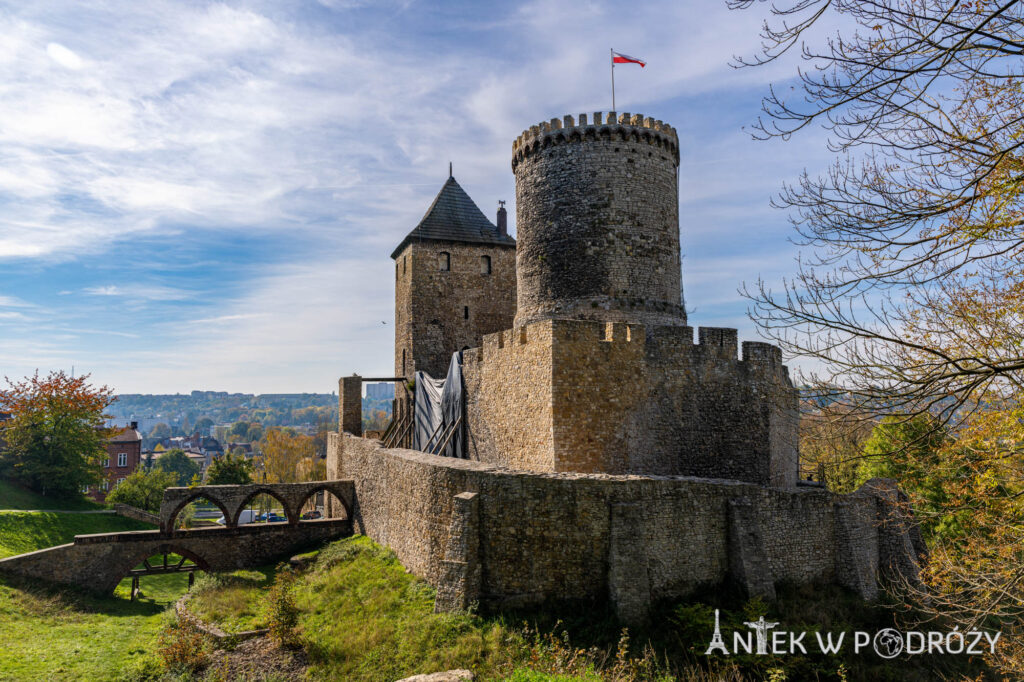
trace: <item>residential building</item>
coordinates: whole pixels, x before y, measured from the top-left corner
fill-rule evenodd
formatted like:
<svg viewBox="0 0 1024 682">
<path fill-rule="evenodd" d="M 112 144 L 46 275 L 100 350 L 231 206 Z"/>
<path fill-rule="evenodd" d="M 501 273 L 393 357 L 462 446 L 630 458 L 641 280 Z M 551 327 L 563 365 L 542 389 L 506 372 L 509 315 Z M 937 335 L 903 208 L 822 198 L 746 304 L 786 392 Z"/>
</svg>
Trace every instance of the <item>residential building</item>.
<svg viewBox="0 0 1024 682">
<path fill-rule="evenodd" d="M 141 456 L 142 436 L 138 429 L 138 422 L 133 422 L 128 426 L 110 438 L 106 445 L 107 456 L 102 463 L 103 467 L 102 479 L 99 484 L 90 486 L 83 491 L 94 500 L 101 502 L 105 500 L 108 492 L 118 485 L 141 465 Z"/>
</svg>

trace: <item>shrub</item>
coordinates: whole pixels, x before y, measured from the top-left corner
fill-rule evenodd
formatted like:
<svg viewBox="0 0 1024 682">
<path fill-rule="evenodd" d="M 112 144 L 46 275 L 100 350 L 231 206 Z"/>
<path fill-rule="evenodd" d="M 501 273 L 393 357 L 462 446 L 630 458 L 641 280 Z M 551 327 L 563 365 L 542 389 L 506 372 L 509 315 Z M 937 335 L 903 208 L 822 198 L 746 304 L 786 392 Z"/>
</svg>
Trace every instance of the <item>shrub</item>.
<svg viewBox="0 0 1024 682">
<path fill-rule="evenodd" d="M 209 646 L 207 640 L 191 616 L 182 614 L 162 631 L 158 639 L 157 652 L 165 668 L 172 673 L 183 675 L 195 672 L 207 662 L 209 654 Z"/>
<path fill-rule="evenodd" d="M 279 568 L 273 584 L 269 590 L 267 601 L 267 619 L 271 637 L 281 645 L 294 647 L 299 645 L 299 633 L 298 629 L 299 611 L 294 595 L 294 587 L 297 574 L 286 567 L 282 564 Z"/>
</svg>

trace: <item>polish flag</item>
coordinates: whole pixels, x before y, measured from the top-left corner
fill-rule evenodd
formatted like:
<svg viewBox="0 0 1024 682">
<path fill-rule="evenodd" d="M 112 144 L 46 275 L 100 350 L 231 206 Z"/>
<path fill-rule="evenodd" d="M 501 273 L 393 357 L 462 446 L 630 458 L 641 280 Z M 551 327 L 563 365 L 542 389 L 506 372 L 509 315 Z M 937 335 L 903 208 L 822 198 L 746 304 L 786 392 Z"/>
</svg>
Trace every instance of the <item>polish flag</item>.
<svg viewBox="0 0 1024 682">
<path fill-rule="evenodd" d="M 646 62 L 640 59 L 616 52 L 613 52 L 613 63 L 617 64 L 624 63 L 632 63 L 639 64 L 642 68 L 645 67 Z"/>
</svg>

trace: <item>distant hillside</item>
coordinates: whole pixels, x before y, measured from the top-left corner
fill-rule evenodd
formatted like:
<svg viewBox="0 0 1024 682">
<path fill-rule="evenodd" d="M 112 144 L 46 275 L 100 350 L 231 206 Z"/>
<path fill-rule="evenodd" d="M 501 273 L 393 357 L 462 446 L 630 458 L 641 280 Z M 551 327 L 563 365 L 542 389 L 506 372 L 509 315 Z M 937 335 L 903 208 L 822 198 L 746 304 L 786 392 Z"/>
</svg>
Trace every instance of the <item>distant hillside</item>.
<svg viewBox="0 0 1024 682">
<path fill-rule="evenodd" d="M 309 393 L 293 394 L 252 394 L 211 391 L 193 391 L 188 394 L 121 394 L 107 410 L 111 424 L 122 425 L 135 420 L 144 436 L 148 436 L 157 424 L 166 424 L 170 430 L 169 435 L 189 435 L 196 429 L 212 433 L 212 426 L 232 425 L 238 422 L 257 423 L 264 427 L 287 426 L 309 428 L 325 423 L 336 424 L 338 395 Z M 391 400 L 364 398 L 364 414 L 367 428 L 384 428 L 391 416 Z"/>
<path fill-rule="evenodd" d="M 211 391 L 193 391 L 189 394 L 121 394 L 107 410 L 115 423 L 121 424 L 131 421 L 138 421 L 140 430 L 145 434 L 157 423 L 165 423 L 176 431 L 188 432 L 199 420 L 206 418 L 218 425 L 239 422 L 257 422 L 267 426 L 298 426 L 335 418 L 337 407 L 337 396 L 333 394 L 264 394 L 260 395 Z"/>
</svg>

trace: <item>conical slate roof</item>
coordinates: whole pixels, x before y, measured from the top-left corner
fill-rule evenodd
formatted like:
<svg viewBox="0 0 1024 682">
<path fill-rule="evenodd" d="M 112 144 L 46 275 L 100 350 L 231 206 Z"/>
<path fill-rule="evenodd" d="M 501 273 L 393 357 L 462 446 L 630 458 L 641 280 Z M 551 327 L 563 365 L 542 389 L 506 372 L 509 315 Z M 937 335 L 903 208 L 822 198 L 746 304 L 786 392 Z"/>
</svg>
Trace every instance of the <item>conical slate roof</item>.
<svg viewBox="0 0 1024 682">
<path fill-rule="evenodd" d="M 411 240 L 428 240 L 514 246 L 516 241 L 511 237 L 499 235 L 497 227 L 491 223 L 453 177 L 449 177 L 420 222 L 402 241 L 390 256 L 394 259 Z"/>
</svg>

